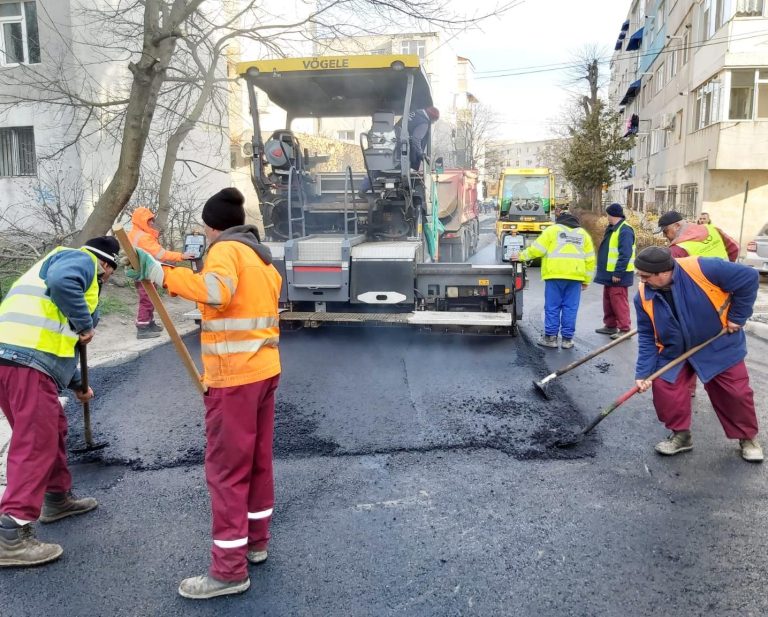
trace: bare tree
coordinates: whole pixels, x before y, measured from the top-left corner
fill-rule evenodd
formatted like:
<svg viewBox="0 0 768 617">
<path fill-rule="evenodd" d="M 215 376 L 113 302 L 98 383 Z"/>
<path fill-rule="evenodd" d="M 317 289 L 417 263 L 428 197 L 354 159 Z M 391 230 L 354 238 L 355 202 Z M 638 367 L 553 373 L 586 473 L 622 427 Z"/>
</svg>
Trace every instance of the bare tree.
<svg viewBox="0 0 768 617">
<path fill-rule="evenodd" d="M 485 155 L 486 149 L 490 141 L 494 137 L 499 124 L 498 115 L 494 109 L 481 103 L 472 100 L 466 108 L 458 111 L 455 129 L 453 135 L 454 146 L 461 167 L 476 168 Z"/>
</svg>

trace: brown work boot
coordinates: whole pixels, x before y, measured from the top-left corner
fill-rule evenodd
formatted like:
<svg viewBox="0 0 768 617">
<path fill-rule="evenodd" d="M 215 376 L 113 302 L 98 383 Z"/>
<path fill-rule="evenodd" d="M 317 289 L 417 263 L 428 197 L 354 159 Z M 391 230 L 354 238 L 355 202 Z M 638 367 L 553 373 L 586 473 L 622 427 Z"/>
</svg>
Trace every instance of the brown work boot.
<svg viewBox="0 0 768 617">
<path fill-rule="evenodd" d="M 67 517 L 83 514 L 92 511 L 98 506 L 98 502 L 92 498 L 86 498 L 78 499 L 70 491 L 65 493 L 46 493 L 41 515 L 39 521 L 44 524 L 51 523 Z"/>
<path fill-rule="evenodd" d="M 664 440 L 655 445 L 655 450 L 660 454 L 670 456 L 689 451 L 693 449 L 692 438 L 690 430 L 683 431 L 674 431 Z"/>
<path fill-rule="evenodd" d="M 30 524 L 20 525 L 7 515 L 0 515 L 0 567 L 26 567 L 40 565 L 54 561 L 62 555 L 63 551 L 62 547 L 57 544 L 42 543 L 35 538 L 34 530 Z"/>
<path fill-rule="evenodd" d="M 154 330 L 148 325 L 144 325 L 140 326 L 137 326 L 137 331 L 136 338 L 141 340 L 142 339 L 147 339 L 156 338 L 161 336 L 161 332 Z"/>
</svg>

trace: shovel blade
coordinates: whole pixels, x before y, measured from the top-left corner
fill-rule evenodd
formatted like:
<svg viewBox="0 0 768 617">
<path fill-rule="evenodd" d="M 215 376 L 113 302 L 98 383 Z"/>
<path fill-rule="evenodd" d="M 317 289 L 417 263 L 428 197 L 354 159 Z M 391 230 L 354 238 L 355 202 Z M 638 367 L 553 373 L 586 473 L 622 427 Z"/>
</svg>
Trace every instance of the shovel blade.
<svg viewBox="0 0 768 617">
<path fill-rule="evenodd" d="M 96 442 L 91 444 L 87 444 L 80 448 L 76 448 L 71 450 L 72 453 L 77 454 L 83 454 L 91 452 L 99 451 L 109 446 L 109 442 Z"/>
<path fill-rule="evenodd" d="M 536 390 L 541 396 L 547 400 L 551 398 L 548 392 L 546 384 L 539 381 L 533 380 L 533 384 Z"/>
</svg>

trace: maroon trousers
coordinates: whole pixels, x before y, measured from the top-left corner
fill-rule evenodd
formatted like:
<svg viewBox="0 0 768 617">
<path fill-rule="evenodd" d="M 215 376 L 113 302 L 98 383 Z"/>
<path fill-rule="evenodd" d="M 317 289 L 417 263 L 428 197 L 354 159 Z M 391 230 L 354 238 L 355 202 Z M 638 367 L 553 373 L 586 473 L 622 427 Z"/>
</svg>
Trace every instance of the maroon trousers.
<svg viewBox="0 0 768 617">
<path fill-rule="evenodd" d="M 704 386 L 726 435 L 730 439 L 752 439 L 758 434 L 758 423 L 755 410 L 753 395 L 745 362 L 742 362 L 719 374 Z M 675 431 L 690 430 L 692 410 L 691 399 L 691 391 L 696 386 L 696 374 L 690 364 L 686 362 L 673 385 L 661 379 L 654 380 L 652 388 L 654 405 L 659 419 L 670 430 Z"/>
<path fill-rule="evenodd" d="M 272 453 L 275 396 L 279 375 L 265 380 L 246 385 L 224 388 L 210 388 L 205 396 L 207 444 L 205 458 L 205 472 L 211 500 L 213 538 L 211 576 L 222 581 L 241 581 L 247 577 L 247 550 L 266 550 L 270 536 L 269 529 L 274 502 L 274 491 Z"/>
<path fill-rule="evenodd" d="M 29 522 L 39 519 L 45 492 L 65 492 L 71 490 L 72 480 L 67 465 L 66 450 L 67 421 L 58 397 L 58 390 L 52 378 L 40 371 L 31 368 L 0 365 L 0 405 L 13 431 L 8 452 L 7 477 L 7 487 L 0 503 L 0 511 L 21 521 Z"/>
<path fill-rule="evenodd" d="M 148 325 L 153 321 L 154 315 L 154 307 L 150 299 L 141 282 L 136 282 L 136 287 L 139 299 L 137 316 L 135 322 L 136 326 L 144 326 Z"/>
<path fill-rule="evenodd" d="M 619 286 L 604 286 L 603 293 L 604 326 L 607 328 L 617 328 L 623 332 L 628 332 L 631 328 L 631 317 L 628 296 L 628 288 Z"/>
</svg>

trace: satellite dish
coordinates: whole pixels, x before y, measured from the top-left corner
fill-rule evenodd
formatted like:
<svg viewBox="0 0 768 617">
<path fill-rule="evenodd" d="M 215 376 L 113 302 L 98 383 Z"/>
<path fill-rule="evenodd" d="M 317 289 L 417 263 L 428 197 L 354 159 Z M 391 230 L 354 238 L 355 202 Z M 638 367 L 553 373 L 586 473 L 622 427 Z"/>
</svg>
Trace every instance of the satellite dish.
<svg viewBox="0 0 768 617">
<path fill-rule="evenodd" d="M 241 154 L 243 158 L 253 158 L 254 151 L 252 142 L 248 141 L 241 144 Z"/>
</svg>

